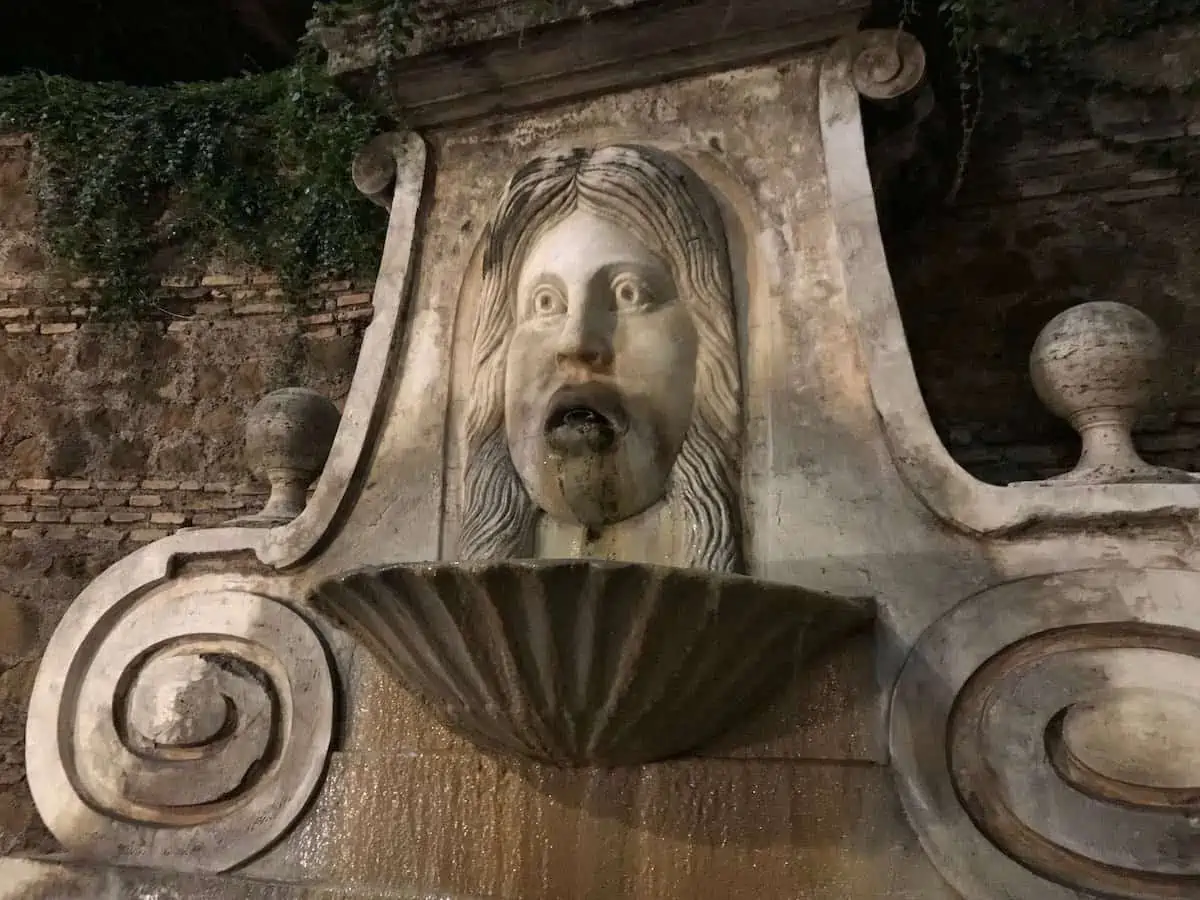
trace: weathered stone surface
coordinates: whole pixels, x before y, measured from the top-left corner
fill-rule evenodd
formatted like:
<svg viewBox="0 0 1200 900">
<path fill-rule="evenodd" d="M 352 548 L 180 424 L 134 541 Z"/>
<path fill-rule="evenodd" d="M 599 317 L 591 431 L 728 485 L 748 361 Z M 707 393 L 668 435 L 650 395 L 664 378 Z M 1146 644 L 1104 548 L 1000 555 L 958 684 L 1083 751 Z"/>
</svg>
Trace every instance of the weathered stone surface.
<svg viewBox="0 0 1200 900">
<path fill-rule="evenodd" d="M 437 894 L 482 894 L 506 900 L 554 900 L 600 896 L 652 900 L 733 900 L 915 897 L 924 900 L 957 900 L 957 896 L 925 860 L 899 810 L 887 771 L 884 767 L 779 761 L 709 760 L 576 772 L 540 766 L 520 767 L 462 753 L 399 754 L 381 750 L 334 754 L 329 775 L 330 786 L 298 830 L 246 873 L 271 878 L 283 873 L 365 887 L 425 890 Z M 399 809 L 406 824 L 399 836 L 377 827 L 360 831 L 354 823 L 391 821 Z M 334 851 L 320 860 L 307 850 L 316 842 Z"/>
<path fill-rule="evenodd" d="M 241 423 L 246 412 L 269 389 L 299 382 L 321 388 L 336 400 L 344 396 L 349 383 L 349 366 L 355 342 L 349 338 L 343 355 L 319 353 L 307 344 L 294 344 L 300 354 L 290 362 L 284 355 L 297 328 L 293 323 L 278 322 L 251 327 L 219 324 L 183 339 L 153 329 L 121 326 L 57 337 L 54 343 L 6 342 L 0 349 L 0 369 L 9 384 L 0 405 L 6 424 L 0 437 L 0 449 L 9 461 L 7 471 L 17 476 L 90 474 L 110 478 L 154 473 L 210 479 L 242 475 Z"/>
<path fill-rule="evenodd" d="M 998 391 L 970 397 L 970 385 L 988 368 L 950 349 L 935 315 L 927 322 L 958 366 L 917 384 L 878 232 L 854 86 L 858 68 L 876 71 L 844 45 L 822 64 L 809 58 L 685 80 L 473 127 L 430 133 L 438 175 L 423 209 L 419 179 L 377 179 L 366 192 L 394 210 L 374 308 L 326 306 L 334 316 L 374 314 L 347 409 L 348 426 L 297 526 L 261 535 L 228 528 L 165 537 L 126 560 L 101 583 L 112 609 L 139 602 L 144 587 L 200 569 L 227 581 L 255 555 L 291 571 L 263 578 L 293 597 L 354 565 L 456 559 L 464 522 L 471 345 L 486 251 L 481 220 L 519 167 L 551 144 L 592 148 L 635 139 L 682 158 L 715 194 L 725 232 L 738 340 L 744 468 L 736 482 L 746 569 L 756 576 L 827 591 L 879 595 L 883 612 L 875 643 L 814 670 L 769 734 L 739 746 L 734 733 L 688 762 L 569 773 L 477 756 L 381 674 L 364 649 L 341 659 L 347 702 L 345 745 L 309 818 L 280 846 L 248 868 L 260 876 L 342 882 L 364 890 L 484 891 L 522 900 L 606 895 L 665 898 L 954 896 L 920 853 L 890 791 L 881 726 L 889 688 L 907 656 L 906 679 L 940 645 L 952 671 L 903 699 L 935 789 L 909 788 L 909 814 L 928 843 L 938 830 L 921 816 L 943 802 L 943 822 L 963 819 L 940 772 L 951 730 L 966 784 L 981 760 L 1009 779 L 1000 796 L 1057 843 L 1096 852 L 1093 863 L 1134 863 L 1140 886 L 1190 889 L 1190 820 L 1134 828 L 1129 810 L 1106 810 L 1103 824 L 1130 835 L 1129 850 L 1096 840 L 1089 817 L 1038 805 L 1047 772 L 1013 764 L 1014 755 L 1050 745 L 1065 783 L 1186 798 L 1195 728 L 1163 725 L 1168 713 L 1188 726 L 1195 712 L 1184 698 L 1163 698 L 1152 675 L 1193 678 L 1188 653 L 1105 647 L 1028 684 L 999 679 L 999 722 L 1012 728 L 1062 712 L 1053 705 L 1097 672 L 1130 691 L 1096 695 L 1029 740 L 974 747 L 986 715 L 948 726 L 940 720 L 966 668 L 988 674 L 1027 638 L 1039 647 L 1079 610 L 1102 611 L 1115 634 L 1174 624 L 1170 638 L 1189 647 L 1197 628 L 1175 590 L 1171 616 L 1158 616 L 1162 573 L 1147 576 L 1155 590 L 1115 590 L 1111 571 L 1072 594 L 1053 574 L 1065 569 L 1200 569 L 1194 527 L 1198 498 L 1179 485 L 987 486 L 958 469 L 925 412 L 921 386 L 972 413 L 952 430 L 954 451 L 985 465 L 995 453 L 1023 467 L 1054 468 L 1058 449 L 1013 439 L 1014 417 Z M 1012 383 L 1023 371 L 1034 333 L 1075 297 L 1073 260 L 1041 252 L 1077 238 L 1017 225 L 983 263 L 979 304 L 1003 326 L 1009 311 L 1027 327 L 1017 339 L 992 326 L 988 339 L 1021 343 Z M 1177 174 L 1118 163 L 1093 172 L 1083 161 L 1108 150 L 1075 140 L 1055 158 L 1013 163 L 1022 176 L 1014 191 L 1065 227 L 1079 191 L 1096 190 L 1106 210 L 1124 210 L 1179 189 Z M 994 875 L 1017 896 L 1038 896 L 1045 877 L 1061 887 L 1079 872 L 1048 872 L 1005 840 L 964 821 L 933 856 L 951 879 L 1002 856 Z M 599 523 L 625 540 L 544 541 L 537 550 L 571 556 L 654 554 L 665 536 L 661 518 Z M 212 524 L 245 500 L 228 474 L 196 475 L 194 523 Z M 185 722 L 144 715 L 155 703 L 134 703 L 147 730 L 182 740 L 213 732 L 220 709 L 199 706 Z M 185 508 L 181 488 L 113 490 L 129 516 L 133 497 L 152 492 L 168 515 Z M 381 148 L 412 170 L 425 167 L 418 141 L 386 137 Z M 1169 420 L 1153 423 L 1163 452 L 1186 452 L 1190 438 Z M 1129 284 L 1110 259 L 1089 290 Z M 21 539 L 68 526 L 14 521 Z M 1116 732 L 1115 724 L 1150 726 L 1157 744 Z M 1108 120 L 1120 140 L 1145 138 L 1116 115 Z M 520 640 L 479 642 L 500 661 Z M 61 514 L 67 505 L 39 507 L 30 500 L 10 512 Z M 361 636 L 378 647 L 389 630 L 375 622 Z M 555 273 L 561 282 L 593 261 L 575 252 L 571 271 Z M 971 418 L 989 405 L 1003 410 L 994 421 Z M 480 666 L 481 694 L 500 682 Z M 949 310 L 970 322 L 961 291 Z M 229 308 L 254 305 L 243 286 Z M 1043 303 L 1037 289 L 1048 282 L 1059 292 Z M 1033 707 L 1013 700 L 1021 690 L 1035 694 Z M 1125 240 L 1145 234 L 1131 217 Z M 995 895 L 981 876 L 976 899 Z M 1191 354 L 1175 358 L 1190 378 Z"/>
<path fill-rule="evenodd" d="M 1040 332 L 1030 357 L 1030 373 L 1035 391 L 1050 411 L 1067 420 L 1082 438 L 1081 458 L 1072 471 L 1052 480 L 1057 483 L 1113 484 L 1118 483 L 1189 483 L 1196 479 L 1187 472 L 1148 465 L 1137 454 L 1131 434 L 1132 426 L 1157 392 L 1166 349 L 1163 338 L 1153 320 L 1130 307 L 1115 302 L 1093 302 L 1074 307 L 1053 318 Z"/>
<path fill-rule="evenodd" d="M 39 642 L 37 618 L 31 607 L 9 595 L 0 593 L 0 664 L 28 658 L 35 652 Z"/>
<path fill-rule="evenodd" d="M 1200 753 L 1200 612 L 1194 601 L 1200 573 L 1183 571 L 1094 569 L 1012 582 L 971 598 L 932 626 L 918 644 L 899 681 L 892 730 L 892 750 L 906 807 L 923 843 L 948 879 L 970 900 L 1007 896 L 1075 900 L 1093 897 L 1190 897 L 1200 884 L 1200 822 L 1195 815 L 1195 761 Z"/>
<path fill-rule="evenodd" d="M 832 596 L 768 582 L 695 569 L 610 562 L 525 560 L 484 564 L 401 565 L 351 572 L 319 585 L 310 599 L 314 606 L 376 650 L 388 669 L 427 701 L 447 724 L 487 751 L 518 755 L 563 766 L 624 765 L 674 757 L 697 749 L 758 712 L 820 651 L 871 621 L 874 610 L 871 600 Z"/>
<path fill-rule="evenodd" d="M 253 517 L 244 518 L 240 523 L 282 524 L 296 518 L 304 509 L 307 489 L 317 478 L 325 464 L 339 424 L 339 410 L 326 398 L 317 392 L 302 388 L 285 388 L 267 395 L 251 410 L 246 423 L 246 458 L 252 469 L 263 476 L 271 486 L 271 492 L 263 509 Z"/>
<path fill-rule="evenodd" d="M 760 67 L 572 106 L 505 124 L 433 135 L 439 167 L 420 246 L 420 287 L 365 479 L 365 486 L 327 546 L 295 577 L 310 586 L 360 564 L 455 558 L 465 506 L 464 471 L 473 337 L 483 292 L 478 213 L 545 143 L 592 148 L 610 142 L 610 122 L 620 120 L 650 146 L 671 148 L 714 190 L 729 235 L 734 302 L 746 349 L 743 352 L 747 475 L 741 481 L 749 571 L 757 576 L 840 591 L 884 584 L 894 603 L 877 665 L 886 684 L 898 651 L 892 642 L 913 640 L 927 621 L 987 579 L 987 564 L 945 535 L 911 496 L 888 461 L 865 379 L 852 363 L 855 333 L 840 284 L 840 249 L 853 237 L 835 232 L 824 184 L 838 169 L 827 169 L 819 130 L 822 117 L 857 129 L 856 106 L 817 110 L 819 65 L 809 58 L 782 67 Z M 736 832 L 748 797 L 786 797 L 826 822 L 833 813 L 801 773 L 840 771 L 837 756 L 876 759 L 881 704 L 877 686 L 853 679 L 796 693 L 830 716 L 820 724 L 783 719 L 791 733 L 742 748 L 703 751 L 711 755 L 697 762 L 609 771 L 534 771 L 522 763 L 473 755 L 359 661 L 351 669 L 347 684 L 357 701 L 348 716 L 347 754 L 362 782 L 342 777 L 336 767 L 315 812 L 289 843 L 250 869 L 261 874 L 356 878 L 366 885 L 414 883 L 451 891 L 498 884 L 504 897 L 585 896 L 597 890 L 651 897 L 740 896 L 783 888 L 790 897 L 845 891 L 850 897 L 947 890 L 920 862 L 892 868 L 896 849 L 912 838 L 902 821 L 873 799 L 842 810 L 852 821 L 824 839 L 780 819 L 778 827 L 798 837 L 779 859 L 795 860 L 800 848 L 827 841 L 831 853 L 863 860 L 852 880 L 842 881 L 815 858 L 786 874 L 766 859 L 738 853 L 738 838 L 718 843 L 673 822 L 696 822 L 688 801 L 713 804 L 712 827 Z M 491 622 L 492 641 L 451 631 L 434 607 L 423 607 L 432 641 L 472 642 L 507 674 L 505 655 L 523 645 L 506 635 L 522 629 Z M 390 636 L 382 603 L 365 602 L 359 635 L 382 657 Z M 616 558 L 645 552 L 657 522 L 605 526 L 635 536 L 604 551 Z M 430 831 L 391 820 L 409 839 L 382 839 L 389 808 L 435 810 L 404 821 L 437 822 Z M 889 863 L 865 855 L 855 835 L 871 822 L 881 830 L 866 843 L 890 847 Z M 565 820 L 555 808 L 555 795 L 597 797 Z M 492 668 L 477 667 L 469 683 L 486 694 L 502 682 Z M 535 796 L 509 801 L 510 781 L 537 779 Z M 580 834 L 565 843 L 575 863 L 560 863 L 549 835 Z M 430 676 L 446 679 L 435 649 L 420 654 Z M 600 555 L 582 545 L 547 544 L 561 555 Z M 596 874 L 579 875 L 581 858 L 606 859 Z M 823 744 L 811 733 L 823 726 L 847 739 Z M 665 839 L 646 838 L 661 826 L 651 818 L 660 800 Z M 778 104 L 779 116 L 756 115 L 765 97 Z M 418 772 L 438 794 L 413 793 Z M 350 837 L 365 814 L 374 832 Z M 830 753 L 828 769 L 801 761 Z M 322 834 L 322 853 L 299 855 Z M 765 770 L 789 782 L 770 789 Z M 488 621 L 487 604 L 464 607 Z M 757 835 L 773 832 L 761 821 L 748 828 Z M 644 850 L 623 849 L 636 833 Z"/>
<path fill-rule="evenodd" d="M 782 55 L 793 55 L 853 30 L 869 4 L 860 0 L 760 0 L 731 5 L 725 0 L 609 0 L 587 4 L 574 1 L 550 6 L 525 2 L 508 2 L 456 11 L 441 4 L 440 15 L 424 16 L 430 27 L 416 29 L 415 53 L 389 61 L 389 100 L 396 106 L 399 118 L 415 126 L 456 122 L 488 115 L 515 112 L 603 92 L 615 92 L 705 70 L 731 67 Z M 377 92 L 377 53 L 370 41 L 370 17 L 318 35 L 331 52 L 331 71 L 354 91 Z"/>
<path fill-rule="evenodd" d="M 778 699 L 742 725 L 694 751 L 699 758 L 823 761 L 833 760 L 882 764 L 886 761 L 886 736 L 881 734 L 874 662 L 877 651 L 874 634 L 867 632 L 838 643 L 795 676 Z M 357 701 L 346 709 L 342 747 L 351 752 L 368 752 L 380 746 L 392 747 L 397 754 L 461 753 L 474 752 L 471 744 L 444 726 L 421 701 L 398 685 L 396 677 L 360 645 L 347 672 L 345 689 Z"/>
</svg>

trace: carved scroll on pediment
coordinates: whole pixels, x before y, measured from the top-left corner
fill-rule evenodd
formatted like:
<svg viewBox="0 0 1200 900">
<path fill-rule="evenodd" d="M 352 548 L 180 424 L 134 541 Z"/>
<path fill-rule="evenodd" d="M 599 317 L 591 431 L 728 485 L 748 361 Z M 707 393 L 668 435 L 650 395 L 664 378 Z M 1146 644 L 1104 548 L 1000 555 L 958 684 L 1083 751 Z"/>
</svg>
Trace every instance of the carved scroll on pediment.
<svg viewBox="0 0 1200 900">
<path fill-rule="evenodd" d="M 690 525 L 682 564 L 728 572 L 741 569 L 739 483 L 742 400 L 729 254 L 719 208 L 705 184 L 675 156 L 651 147 L 622 144 L 569 150 L 538 157 L 521 168 L 508 183 L 483 238 L 479 303 L 470 332 L 460 557 L 469 560 L 533 556 L 537 521 L 544 515 L 597 532 L 665 503 Z"/>
<path fill-rule="evenodd" d="M 897 685 L 892 716 L 891 749 L 902 799 L 924 846 L 947 879 L 969 900 L 1009 897 L 1073 900 L 1103 896 L 1128 900 L 1163 900 L 1200 896 L 1200 620 L 1200 574 L 1185 571 L 1096 569 L 1013 581 L 969 598 L 926 631 L 912 652 Z"/>
</svg>

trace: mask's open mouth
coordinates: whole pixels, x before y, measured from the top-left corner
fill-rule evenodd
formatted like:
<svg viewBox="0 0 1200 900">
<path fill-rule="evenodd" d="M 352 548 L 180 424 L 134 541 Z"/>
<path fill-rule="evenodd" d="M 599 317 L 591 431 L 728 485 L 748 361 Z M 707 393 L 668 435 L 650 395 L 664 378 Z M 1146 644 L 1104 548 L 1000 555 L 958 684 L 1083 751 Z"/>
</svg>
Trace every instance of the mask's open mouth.
<svg viewBox="0 0 1200 900">
<path fill-rule="evenodd" d="M 580 385 L 560 389 L 551 400 L 544 428 L 546 439 L 552 450 L 567 455 L 603 454 L 612 449 L 626 429 L 626 416 L 614 391 L 598 385 Z"/>
</svg>

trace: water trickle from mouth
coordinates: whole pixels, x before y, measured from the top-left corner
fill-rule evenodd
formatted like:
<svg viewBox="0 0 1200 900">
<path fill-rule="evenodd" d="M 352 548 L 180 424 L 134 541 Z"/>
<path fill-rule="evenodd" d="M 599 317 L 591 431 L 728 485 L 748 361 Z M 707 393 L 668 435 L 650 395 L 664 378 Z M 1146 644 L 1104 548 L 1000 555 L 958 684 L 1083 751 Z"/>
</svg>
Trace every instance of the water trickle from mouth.
<svg viewBox="0 0 1200 900">
<path fill-rule="evenodd" d="M 547 441 L 553 450 L 569 455 L 579 455 L 587 453 L 603 453 L 611 449 L 616 441 L 617 429 L 609 418 L 591 407 L 583 406 L 572 406 L 555 413 L 547 422 L 546 431 Z"/>
</svg>

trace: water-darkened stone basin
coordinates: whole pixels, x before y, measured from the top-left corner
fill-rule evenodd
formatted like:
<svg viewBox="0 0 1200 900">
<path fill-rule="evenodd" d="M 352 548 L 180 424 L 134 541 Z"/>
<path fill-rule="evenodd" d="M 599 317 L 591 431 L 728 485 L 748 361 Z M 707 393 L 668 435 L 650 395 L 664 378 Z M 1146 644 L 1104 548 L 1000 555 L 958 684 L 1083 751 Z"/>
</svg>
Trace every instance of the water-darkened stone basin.
<svg viewBox="0 0 1200 900">
<path fill-rule="evenodd" d="M 759 708 L 816 652 L 874 618 L 872 600 L 834 596 L 789 585 L 700 570 L 592 560 L 515 560 L 486 563 L 410 563 L 354 570 L 324 582 L 311 595 L 314 606 L 351 632 L 451 727 L 485 750 L 511 753 L 562 766 L 633 764 L 668 758 L 701 746 Z"/>
</svg>

